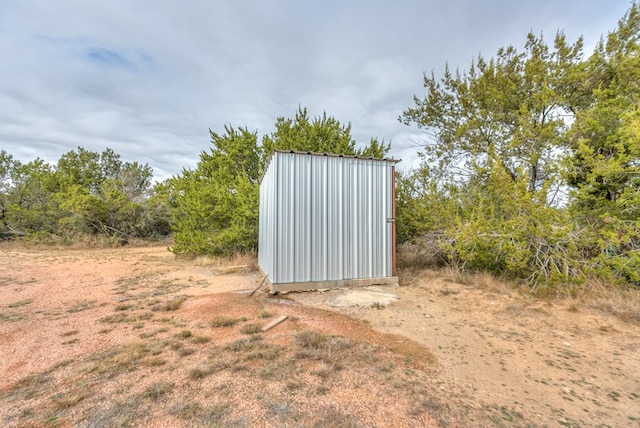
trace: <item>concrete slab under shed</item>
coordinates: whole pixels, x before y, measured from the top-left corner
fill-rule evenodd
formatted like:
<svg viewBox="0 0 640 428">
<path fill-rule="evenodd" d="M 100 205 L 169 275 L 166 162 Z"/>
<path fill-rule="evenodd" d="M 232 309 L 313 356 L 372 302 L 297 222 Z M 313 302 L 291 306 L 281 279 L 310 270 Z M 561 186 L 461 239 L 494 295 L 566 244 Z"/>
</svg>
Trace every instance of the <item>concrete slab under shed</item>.
<svg viewBox="0 0 640 428">
<path fill-rule="evenodd" d="M 391 286 L 398 285 L 398 279 L 397 275 L 392 277 L 366 278 L 353 279 L 345 280 L 327 281 L 301 282 L 285 283 L 279 283 L 273 284 L 268 280 L 271 294 L 282 293 L 280 292 L 303 291 L 321 290 L 328 289 L 359 288 L 375 285 L 389 285 Z"/>
</svg>

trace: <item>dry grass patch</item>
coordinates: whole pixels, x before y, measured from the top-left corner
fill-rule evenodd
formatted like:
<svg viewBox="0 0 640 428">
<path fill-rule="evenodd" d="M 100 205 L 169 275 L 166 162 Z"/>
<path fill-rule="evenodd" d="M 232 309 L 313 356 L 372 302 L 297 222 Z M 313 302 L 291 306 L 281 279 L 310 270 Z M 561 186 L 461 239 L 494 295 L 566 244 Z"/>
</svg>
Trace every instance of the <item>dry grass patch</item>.
<svg viewBox="0 0 640 428">
<path fill-rule="evenodd" d="M 258 334 L 262 332 L 262 325 L 259 323 L 253 322 L 251 323 L 247 323 L 242 325 L 239 330 L 241 334 L 252 335 Z"/>
<path fill-rule="evenodd" d="M 112 323 L 132 323 L 149 320 L 155 315 L 151 312 L 140 312 L 130 313 L 119 311 L 112 315 L 107 316 L 99 319 L 101 322 Z"/>
<path fill-rule="evenodd" d="M 420 269 L 443 267 L 447 260 L 446 256 L 441 250 L 439 241 L 442 236 L 437 233 L 433 233 L 413 242 L 408 242 L 403 244 L 398 247 L 397 256 L 397 263 L 400 268 L 412 267 Z"/>
<path fill-rule="evenodd" d="M 154 367 L 165 365 L 167 362 L 167 360 L 163 358 L 150 358 L 145 361 L 147 366 Z"/>
<path fill-rule="evenodd" d="M 315 331 L 307 330 L 296 332 L 294 336 L 294 341 L 297 347 L 295 353 L 295 357 L 301 359 L 312 359 L 321 361 L 335 368 L 338 368 L 347 355 L 354 355 L 350 351 L 354 348 L 355 343 L 343 337 L 326 335 Z"/>
<path fill-rule="evenodd" d="M 51 399 L 53 403 L 56 410 L 65 409 L 75 406 L 85 399 L 91 395 L 89 390 L 85 388 L 81 390 L 75 390 L 67 392 L 62 393 L 58 393 L 52 396 Z"/>
<path fill-rule="evenodd" d="M 184 419 L 192 419 L 196 417 L 201 413 L 203 408 L 201 404 L 197 402 L 190 401 L 185 399 L 180 399 L 170 404 L 167 410 L 168 414 L 180 417 Z"/>
<path fill-rule="evenodd" d="M 275 360 L 281 356 L 283 352 L 284 348 L 282 346 L 270 344 L 262 344 L 255 347 L 244 355 L 246 360 L 265 360 L 270 361 Z"/>
<path fill-rule="evenodd" d="M 632 289 L 621 289 L 613 287 L 603 287 L 601 286 L 597 289 L 588 289 L 579 299 L 585 306 L 599 310 L 613 315 L 626 322 L 640 323 L 640 290 Z"/>
<path fill-rule="evenodd" d="M 139 342 L 118 347 L 105 353 L 102 353 L 92 356 L 92 362 L 81 371 L 86 374 L 96 373 L 111 378 L 127 372 L 131 372 L 136 370 L 143 366 L 156 365 L 161 365 L 165 363 L 156 364 L 159 359 L 146 358 L 150 356 L 157 356 L 167 344 L 163 342 L 155 343 L 149 343 Z"/>
<path fill-rule="evenodd" d="M 5 390 L 1 397 L 6 398 L 10 401 L 23 400 L 27 400 L 39 397 L 50 392 L 50 383 L 54 380 L 51 374 L 53 370 L 49 370 L 44 372 L 27 376 L 23 378 Z"/>
<path fill-rule="evenodd" d="M 16 278 L 14 277 L 0 277 L 0 287 L 9 285 L 10 284 L 16 282 Z"/>
<path fill-rule="evenodd" d="M 258 270 L 257 259 L 257 252 L 245 252 L 243 253 L 238 253 L 228 257 L 221 257 L 199 256 L 195 259 L 194 264 L 201 267 L 212 268 L 218 273 L 225 274 L 244 272 L 252 272 Z"/>
<path fill-rule="evenodd" d="M 24 319 L 28 317 L 25 314 L 15 313 L 0 312 L 0 321 L 5 322 L 3 321 L 10 322 L 16 322 Z"/>
<path fill-rule="evenodd" d="M 123 277 L 114 282 L 118 286 L 113 290 L 115 294 L 123 294 L 130 290 L 134 290 L 140 287 L 145 281 L 145 276 L 138 275 L 133 277 L 129 276 Z"/>
<path fill-rule="evenodd" d="M 94 307 L 95 307 L 96 302 L 94 301 L 82 300 L 84 301 L 79 301 L 75 303 L 69 308 L 67 310 L 68 313 L 75 313 L 90 309 Z"/>
<path fill-rule="evenodd" d="M 125 311 L 130 309 L 134 307 L 134 305 L 125 303 L 121 303 L 121 304 L 116 305 L 114 309 L 116 311 Z"/>
<path fill-rule="evenodd" d="M 164 311 L 166 312 L 178 310 L 186 300 L 187 300 L 188 296 L 178 296 L 160 305 L 152 307 L 152 310 L 157 311 Z"/>
<path fill-rule="evenodd" d="M 232 352 L 236 353 L 241 352 L 245 352 L 253 350 L 257 342 L 262 342 L 263 338 L 259 336 L 255 336 L 248 339 L 243 338 L 234 341 L 226 345 L 223 350 Z"/>
<path fill-rule="evenodd" d="M 32 303 L 33 301 L 33 299 L 26 299 L 8 304 L 8 308 L 16 308 L 28 305 Z"/>
<path fill-rule="evenodd" d="M 188 377 L 192 380 L 197 380 L 202 379 L 214 373 L 226 370 L 231 370 L 232 372 L 236 372 L 245 368 L 242 362 L 242 358 L 222 352 L 223 353 L 215 352 L 205 361 L 188 371 Z"/>
<path fill-rule="evenodd" d="M 363 426 L 353 415 L 348 414 L 336 409 L 333 407 L 326 407 L 321 409 L 315 417 L 312 427 L 315 428 L 328 428 L 332 427 L 337 428 L 359 428 Z M 321 389 L 322 392 L 318 391 L 321 395 L 327 392 Z"/>
<path fill-rule="evenodd" d="M 320 366 L 310 371 L 310 373 L 321 378 L 325 379 L 329 377 L 333 373 L 342 369 L 342 365 L 337 363 L 332 364 L 322 363 Z"/>
<path fill-rule="evenodd" d="M 402 283 L 404 276 L 409 277 L 404 279 L 405 284 L 413 284 L 418 277 L 420 280 L 440 278 L 446 282 L 469 286 L 486 291 L 504 294 L 514 293 L 524 298 L 537 298 L 543 301 L 557 301 L 570 300 L 567 304 L 567 310 L 571 312 L 578 312 L 581 306 L 596 309 L 606 313 L 611 314 L 626 322 L 640 323 L 640 289 L 631 287 L 626 288 L 612 285 L 596 280 L 591 280 L 583 285 L 573 285 L 567 284 L 551 288 L 540 289 L 534 294 L 527 286 L 510 283 L 489 273 L 483 272 L 471 272 L 449 266 L 436 271 L 422 269 L 409 266 L 404 268 L 401 272 L 400 278 Z M 455 294 L 445 286 L 442 292 L 444 294 Z"/>
<path fill-rule="evenodd" d="M 274 360 L 282 354 L 284 347 L 280 345 L 268 343 L 260 336 L 255 335 L 248 339 L 239 339 L 226 345 L 223 350 L 232 352 L 236 354 L 240 354 L 244 360 Z"/>
<path fill-rule="evenodd" d="M 188 373 L 188 377 L 192 380 L 198 380 L 204 378 L 208 376 L 216 371 L 215 365 L 204 365 L 191 369 Z"/>
<path fill-rule="evenodd" d="M 454 267 L 444 267 L 440 272 L 442 275 L 444 281 L 447 282 L 471 286 L 477 285 L 478 281 L 475 280 L 476 274 L 472 272 L 467 271 Z"/>
<path fill-rule="evenodd" d="M 480 272 L 476 273 L 467 274 L 470 276 L 470 282 L 474 287 L 482 289 L 488 291 L 500 293 L 507 293 L 511 292 L 515 289 L 512 285 L 493 275 L 485 272 Z"/>
<path fill-rule="evenodd" d="M 189 288 L 189 285 L 181 283 L 176 283 L 172 281 L 168 280 L 164 280 L 158 285 L 156 285 L 151 293 L 151 296 L 161 296 L 176 293 L 184 289 Z"/>
<path fill-rule="evenodd" d="M 149 384 L 144 390 L 142 394 L 143 397 L 152 399 L 153 400 L 157 400 L 163 397 L 167 394 L 171 393 L 174 388 L 174 384 L 164 381 L 160 381 Z"/>
<path fill-rule="evenodd" d="M 143 421 L 148 415 L 148 410 L 143 407 L 143 397 L 127 396 L 126 397 L 110 398 L 105 397 L 104 401 L 108 405 L 92 409 L 88 414 L 88 418 L 83 422 L 82 426 L 93 427 L 123 427 L 140 426 L 140 421 Z"/>
<path fill-rule="evenodd" d="M 239 323 L 247 320 L 243 317 L 239 318 L 226 316 L 216 316 L 209 322 L 210 326 L 215 328 L 222 327 L 230 327 L 234 326 Z"/>
<path fill-rule="evenodd" d="M 191 348 L 180 348 L 176 350 L 178 351 L 177 352 L 180 357 L 185 357 L 193 354 L 197 351 L 195 349 Z"/>
<path fill-rule="evenodd" d="M 169 331 L 169 329 L 165 327 L 161 327 L 163 328 L 159 328 L 152 331 L 147 331 L 140 334 L 139 336 L 141 339 L 145 339 L 152 338 L 156 336 L 161 333 L 164 333 Z"/>
<path fill-rule="evenodd" d="M 191 341 L 192 343 L 197 344 L 204 344 L 210 342 L 211 338 L 206 336 L 196 335 L 194 336 L 192 336 Z"/>
<path fill-rule="evenodd" d="M 124 313 L 117 313 L 117 314 L 106 316 L 100 319 L 100 321 L 108 323 L 119 323 L 124 322 L 128 320 L 128 315 Z"/>
<path fill-rule="evenodd" d="M 232 422 L 221 424 L 225 422 L 230 410 L 230 405 L 223 403 L 209 403 L 205 406 L 198 402 L 182 398 L 173 402 L 168 406 L 167 411 L 168 415 L 176 416 L 186 421 L 190 421 L 193 426 L 211 427 L 228 426 L 233 426 Z"/>
<path fill-rule="evenodd" d="M 258 314 L 258 318 L 263 319 L 271 318 L 273 316 L 272 313 L 267 310 L 264 310 L 264 309 Z"/>
</svg>

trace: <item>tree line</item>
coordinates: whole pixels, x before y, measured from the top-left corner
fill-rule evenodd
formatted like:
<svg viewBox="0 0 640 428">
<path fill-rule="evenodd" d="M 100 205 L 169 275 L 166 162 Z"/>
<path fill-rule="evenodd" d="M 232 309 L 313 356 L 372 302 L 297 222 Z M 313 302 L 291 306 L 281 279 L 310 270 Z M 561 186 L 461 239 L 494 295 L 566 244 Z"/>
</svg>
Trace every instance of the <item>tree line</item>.
<svg viewBox="0 0 640 428">
<path fill-rule="evenodd" d="M 45 242 L 69 242 L 88 237 L 102 239 L 109 243 L 124 244 L 133 239 L 158 239 L 172 235 L 174 243 L 172 249 L 176 254 L 199 255 L 225 255 L 257 249 L 258 229 L 258 200 L 259 180 L 270 153 L 275 149 L 336 153 L 372 157 L 384 157 L 390 146 L 374 138 L 363 148 L 357 148 L 349 126 L 326 114 L 311 119 L 306 108 L 299 108 L 292 119 L 282 117 L 277 119 L 274 131 L 260 140 L 256 132 L 243 127 L 226 126 L 223 133 L 210 132 L 211 149 L 201 152 L 195 169 L 183 169 L 179 174 L 160 183 L 152 183 L 152 169 L 146 164 L 122 161 L 120 155 L 108 148 L 101 153 L 89 151 L 81 147 L 66 153 L 53 166 L 39 158 L 24 164 L 5 151 L 0 151 L 0 239 L 15 239 Z"/>
<path fill-rule="evenodd" d="M 433 262 L 470 270 L 485 271 L 527 284 L 534 292 L 547 293 L 560 287 L 570 290 L 591 278 L 622 285 L 640 285 L 640 55 L 640 6 L 635 1 L 613 31 L 602 37 L 592 53 L 585 54 L 582 37 L 571 43 L 560 30 L 549 45 L 542 35 L 528 34 L 521 49 L 510 46 L 499 49 L 493 57 L 474 57 L 468 68 L 423 75 L 424 92 L 401 115 L 399 120 L 424 132 L 420 167 L 397 175 L 397 241 L 435 249 Z M 259 139 L 256 131 L 227 125 L 221 133 L 210 131 L 211 148 L 200 153 L 197 165 L 153 186 L 149 165 L 120 161 L 120 156 L 108 149 L 99 154 L 79 148 L 63 155 L 55 166 L 38 159 L 23 165 L 3 150 L 0 154 L 0 237 L 24 239 L 50 237 L 68 239 L 89 234 L 125 242 L 130 238 L 173 236 L 175 254 L 225 254 L 256 249 L 258 232 L 258 184 L 265 165 L 273 149 L 294 150 L 385 157 L 390 145 L 375 138 L 359 149 L 349 127 L 326 114 L 311 119 L 306 108 L 299 108 L 293 118 L 277 118 L 273 132 Z"/>
<path fill-rule="evenodd" d="M 152 193 L 152 169 L 137 162 L 125 162 L 110 148 L 100 153 L 88 151 L 80 147 L 62 155 L 54 166 L 38 158 L 27 163 L 20 162 L 4 150 L 0 151 L 0 238 L 44 241 L 67 242 L 86 236 L 101 236 L 114 243 L 125 243 L 132 238 L 156 238 L 170 233 L 170 222 L 165 207 Z"/>
</svg>

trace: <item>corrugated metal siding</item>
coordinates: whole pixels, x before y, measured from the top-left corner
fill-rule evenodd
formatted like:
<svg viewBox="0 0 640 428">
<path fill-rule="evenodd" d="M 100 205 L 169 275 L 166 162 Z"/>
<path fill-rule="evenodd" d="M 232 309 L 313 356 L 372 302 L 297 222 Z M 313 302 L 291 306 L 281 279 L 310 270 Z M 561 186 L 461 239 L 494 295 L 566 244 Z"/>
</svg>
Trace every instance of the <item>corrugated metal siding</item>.
<svg viewBox="0 0 640 428">
<path fill-rule="evenodd" d="M 391 224 L 386 220 L 392 217 L 393 161 L 388 161 L 284 152 L 274 152 L 260 185 L 259 265 L 274 284 L 298 282 L 332 281 L 350 279 L 388 277 L 392 275 L 392 239 Z"/>
<path fill-rule="evenodd" d="M 258 257 L 258 263 L 264 272 L 271 275 L 273 270 L 275 251 L 275 234 L 276 230 L 275 219 L 275 204 L 276 202 L 274 173 L 276 159 L 272 159 L 261 181 L 259 192 L 259 234 Z"/>
</svg>

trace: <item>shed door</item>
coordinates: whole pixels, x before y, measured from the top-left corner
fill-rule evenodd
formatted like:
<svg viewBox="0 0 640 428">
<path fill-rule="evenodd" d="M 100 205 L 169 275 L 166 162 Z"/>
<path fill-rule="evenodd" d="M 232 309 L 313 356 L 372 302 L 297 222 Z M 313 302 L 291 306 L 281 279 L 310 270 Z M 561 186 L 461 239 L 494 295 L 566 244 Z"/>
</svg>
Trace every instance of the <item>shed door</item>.
<svg viewBox="0 0 640 428">
<path fill-rule="evenodd" d="M 392 167 L 382 162 L 360 161 L 356 160 L 349 163 L 349 183 L 345 197 L 347 198 L 345 205 L 348 212 L 345 224 L 347 239 L 345 252 L 348 256 L 347 271 L 347 279 L 387 277 L 392 275 L 391 262 L 392 238 L 394 225 L 393 220 L 392 206 L 393 178 Z"/>
</svg>

